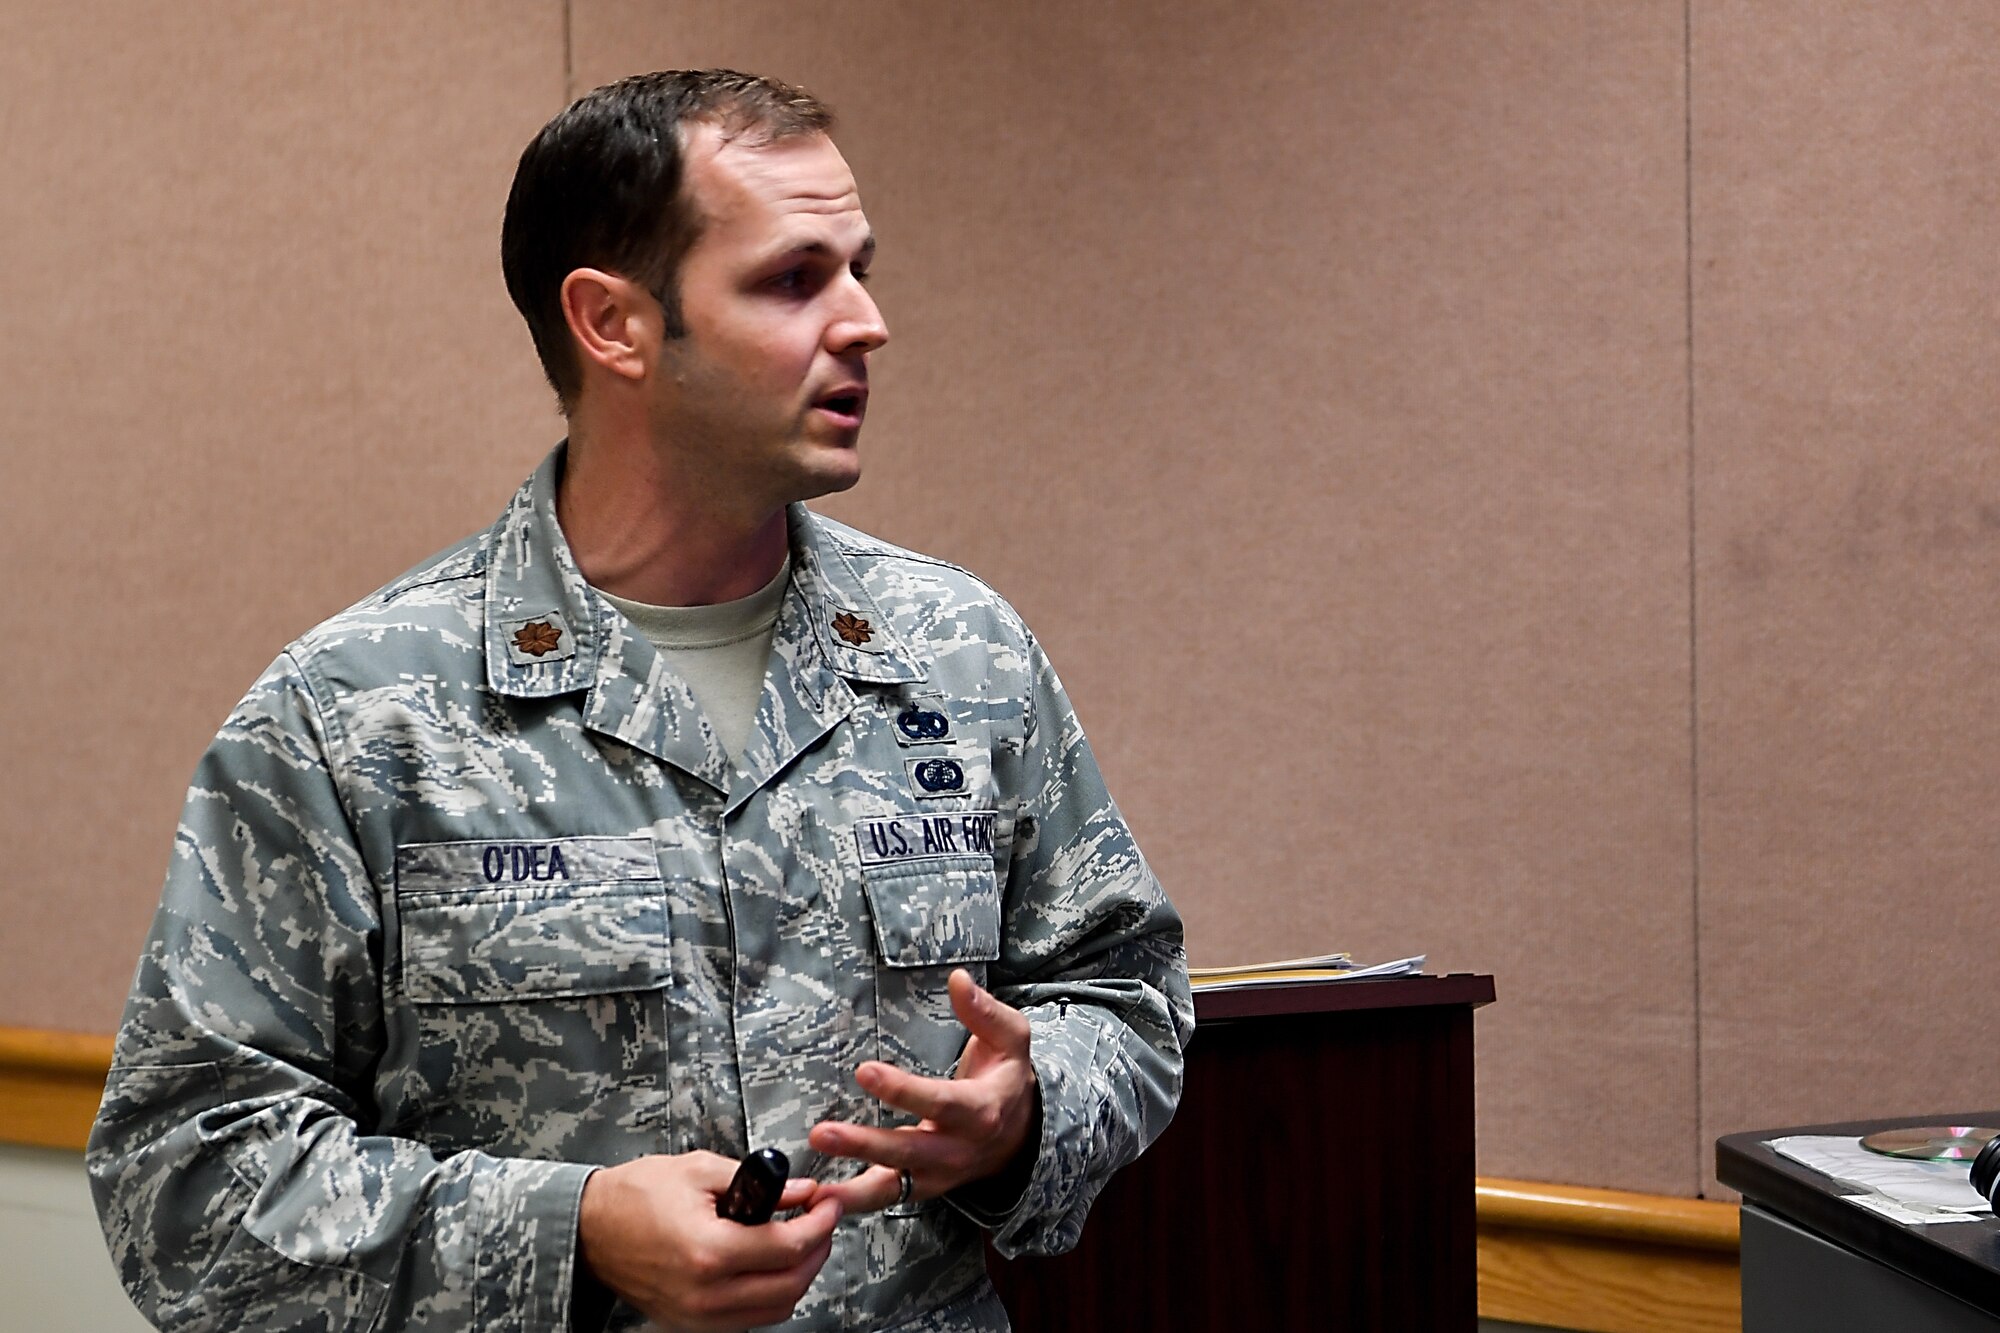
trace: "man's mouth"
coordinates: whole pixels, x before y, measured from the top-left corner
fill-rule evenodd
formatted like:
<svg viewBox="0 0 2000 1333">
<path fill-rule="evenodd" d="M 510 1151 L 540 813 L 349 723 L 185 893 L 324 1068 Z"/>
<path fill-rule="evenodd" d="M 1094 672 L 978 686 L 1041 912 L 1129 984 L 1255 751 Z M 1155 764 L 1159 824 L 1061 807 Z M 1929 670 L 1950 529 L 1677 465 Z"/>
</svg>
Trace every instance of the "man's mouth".
<svg viewBox="0 0 2000 1333">
<path fill-rule="evenodd" d="M 846 424 L 858 424 L 865 413 L 867 394 L 866 389 L 848 388 L 823 396 L 815 401 L 814 406 Z"/>
</svg>

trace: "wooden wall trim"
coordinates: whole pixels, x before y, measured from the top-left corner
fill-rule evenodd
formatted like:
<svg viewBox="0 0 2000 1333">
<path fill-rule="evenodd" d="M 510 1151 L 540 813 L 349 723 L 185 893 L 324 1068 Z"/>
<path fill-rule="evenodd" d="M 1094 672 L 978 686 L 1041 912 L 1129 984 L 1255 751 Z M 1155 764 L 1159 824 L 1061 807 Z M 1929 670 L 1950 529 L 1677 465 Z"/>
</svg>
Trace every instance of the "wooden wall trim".
<svg viewBox="0 0 2000 1333">
<path fill-rule="evenodd" d="M 1732 1204 L 1564 1185 L 1480 1177 L 1476 1185 L 1481 1316 L 1593 1333 L 1741 1333 L 1738 1208 Z M 113 1041 L 103 1036 L 0 1027 L 0 1142 L 82 1150 L 111 1064 Z"/>
<path fill-rule="evenodd" d="M 0 1067 L 36 1071 L 58 1076 L 94 1078 L 101 1086 L 109 1070 L 114 1044 L 113 1037 L 94 1034 L 5 1027 L 0 1027 Z"/>
<path fill-rule="evenodd" d="M 98 1035 L 0 1027 L 0 1142 L 82 1150 L 103 1091 L 112 1056 L 113 1038 Z"/>
<path fill-rule="evenodd" d="M 1735 1204 L 1605 1189 L 1481 1177 L 1477 1182 L 1477 1210 L 1480 1224 L 1735 1253 L 1740 1247 L 1739 1209 Z"/>
<path fill-rule="evenodd" d="M 1595 1333 L 1741 1333 L 1739 1208 L 1736 1204 L 1573 1186 L 1480 1177 L 1477 1183 L 1479 1306 L 1482 1317 Z"/>
</svg>

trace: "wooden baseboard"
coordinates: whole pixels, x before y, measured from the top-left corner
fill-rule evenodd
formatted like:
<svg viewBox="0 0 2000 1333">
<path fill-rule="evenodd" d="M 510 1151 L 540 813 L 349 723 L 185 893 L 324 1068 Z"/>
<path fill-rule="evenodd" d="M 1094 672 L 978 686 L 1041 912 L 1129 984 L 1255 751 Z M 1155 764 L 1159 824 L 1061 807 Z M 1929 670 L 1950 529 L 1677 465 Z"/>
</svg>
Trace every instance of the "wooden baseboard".
<svg viewBox="0 0 2000 1333">
<path fill-rule="evenodd" d="M 113 1040 L 103 1036 L 0 1027 L 0 1142 L 82 1150 L 100 1101 L 111 1060 Z"/>
<path fill-rule="evenodd" d="M 1741 1333 L 1737 1207 L 1731 1204 L 1559 1185 L 1480 1178 L 1477 1195 L 1480 1314 L 1485 1317 L 1597 1333 Z M 0 1027 L 0 1142 L 80 1150 L 84 1147 L 111 1060 L 112 1038 Z"/>
<path fill-rule="evenodd" d="M 1587 1188 L 1483 1178 L 1477 1184 L 1479 1307 L 1482 1317 L 1598 1333 L 1741 1333 L 1739 1209 L 1733 1204 Z"/>
</svg>

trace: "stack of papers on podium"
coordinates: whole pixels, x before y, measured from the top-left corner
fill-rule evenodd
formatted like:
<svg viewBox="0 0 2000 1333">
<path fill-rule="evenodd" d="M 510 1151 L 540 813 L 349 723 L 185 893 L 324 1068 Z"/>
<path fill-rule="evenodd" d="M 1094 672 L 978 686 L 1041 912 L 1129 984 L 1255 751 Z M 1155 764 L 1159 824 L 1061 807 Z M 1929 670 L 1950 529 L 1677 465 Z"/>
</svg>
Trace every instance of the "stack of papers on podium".
<svg viewBox="0 0 2000 1333">
<path fill-rule="evenodd" d="M 1969 1161 L 1936 1161 L 1898 1158 L 1871 1152 L 1855 1137 L 1799 1135 L 1767 1140 L 1774 1151 L 1866 1192 L 1842 1197 L 1900 1223 L 1919 1224 L 1965 1221 L 1992 1214 L 1990 1206 L 1969 1184 Z"/>
<path fill-rule="evenodd" d="M 1200 991 L 1218 991 L 1307 982 L 1343 981 L 1364 978 L 1412 975 L 1420 972 L 1425 962 L 1424 955 L 1368 966 L 1358 965 L 1347 953 L 1331 953 L 1312 957 L 1219 968 L 1189 968 L 1189 974 L 1193 989 Z"/>
</svg>

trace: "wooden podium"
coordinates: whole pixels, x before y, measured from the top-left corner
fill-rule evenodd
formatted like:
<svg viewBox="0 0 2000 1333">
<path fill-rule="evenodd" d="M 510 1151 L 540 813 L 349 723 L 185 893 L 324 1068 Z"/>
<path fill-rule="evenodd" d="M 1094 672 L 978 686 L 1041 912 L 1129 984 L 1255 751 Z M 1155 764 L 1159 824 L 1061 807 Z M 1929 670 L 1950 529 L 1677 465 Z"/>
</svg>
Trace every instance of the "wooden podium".
<svg viewBox="0 0 2000 1333">
<path fill-rule="evenodd" d="M 1272 987 L 1196 995 L 1197 1030 L 1188 1050 L 1184 1096 L 1174 1121 L 1145 1155 L 1114 1178 L 1094 1206 L 1076 1251 L 1053 1258 L 1006 1261 L 988 1252 L 992 1278 L 1020 1333 L 1072 1330 L 1424 1329 L 1473 1333 L 1477 1325 L 1474 1168 L 1473 1009 L 1495 998 L 1491 976 L 1457 974 Z"/>
</svg>

